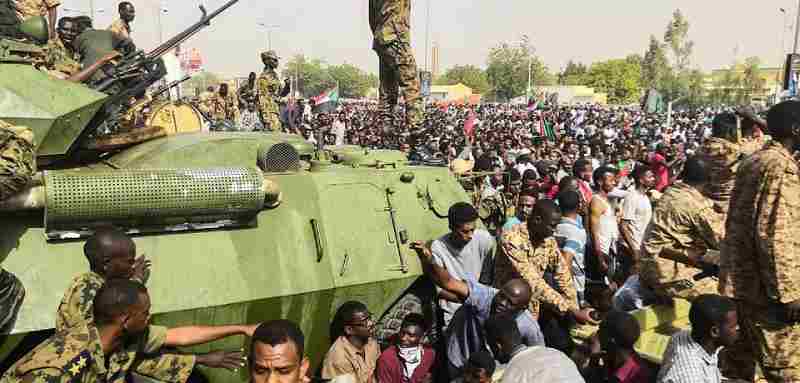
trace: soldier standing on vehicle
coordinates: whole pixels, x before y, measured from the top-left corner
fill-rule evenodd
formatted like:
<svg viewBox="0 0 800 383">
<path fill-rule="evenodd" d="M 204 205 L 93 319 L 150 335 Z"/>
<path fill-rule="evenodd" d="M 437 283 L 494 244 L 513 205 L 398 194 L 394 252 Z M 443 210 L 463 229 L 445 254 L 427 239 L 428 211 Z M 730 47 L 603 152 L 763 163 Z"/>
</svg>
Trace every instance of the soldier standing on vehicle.
<svg viewBox="0 0 800 383">
<path fill-rule="evenodd" d="M 239 88 L 237 92 L 239 103 L 239 107 L 241 110 L 245 110 L 249 107 L 247 106 L 256 104 L 257 100 L 257 91 L 256 84 L 257 76 L 255 72 L 250 72 L 248 76 L 248 81 Z"/>
<path fill-rule="evenodd" d="M 279 78 L 276 70 L 278 66 L 279 58 L 275 51 L 270 50 L 261 54 L 261 60 L 265 67 L 262 73 L 257 79 L 259 113 L 262 123 L 267 130 L 278 132 L 281 131 L 282 126 L 279 117 L 279 98 L 286 96 L 289 92 L 289 81 L 287 78 L 281 90 Z"/>
<path fill-rule="evenodd" d="M 20 37 L 20 33 L 18 29 L 18 25 L 35 16 L 40 16 L 48 18 L 48 30 L 51 37 L 56 37 L 57 8 L 61 3 L 57 0 L 7 0 L 0 3 L 0 37 L 8 37 L 15 38 Z"/>
<path fill-rule="evenodd" d="M 759 361 L 764 377 L 770 382 L 787 382 L 800 380 L 800 350 L 797 346 L 800 335 L 800 264 L 797 254 L 800 250 L 800 230 L 797 223 L 800 218 L 800 168 L 793 155 L 800 144 L 800 101 L 786 101 L 775 106 L 769 111 L 767 124 L 773 140 L 762 149 L 743 161 L 739 168 L 731 197 L 730 212 L 726 225 L 727 235 L 720 261 L 721 273 L 729 276 L 732 286 L 724 293 L 730 293 L 736 299 L 743 335 L 749 339 L 754 356 L 736 355 L 732 357 L 747 376 L 736 376 L 752 381 L 755 360 Z"/>
<path fill-rule="evenodd" d="M 251 336 L 256 327 L 252 325 L 214 326 L 193 326 L 168 329 L 164 327 L 150 325 L 151 307 L 148 291 L 140 282 L 126 279 L 117 279 L 106 282 L 99 290 L 93 301 L 93 322 L 84 326 L 78 326 L 55 334 L 13 365 L 0 379 L 1 383 L 36 382 L 96 382 L 123 383 L 127 381 L 129 372 L 137 360 L 144 355 L 158 352 L 164 347 L 180 347 L 198 345 L 235 335 Z M 214 352 L 195 356 L 196 363 L 215 368 L 237 369 L 245 365 L 242 353 L 238 352 Z M 171 368 L 175 377 L 187 377 L 193 365 L 176 364 L 164 368 Z M 177 379 L 173 382 L 185 382 Z"/>
<path fill-rule="evenodd" d="M 404 128 L 412 131 L 420 128 L 424 119 L 424 107 L 420 94 L 420 85 L 417 73 L 417 68 L 411 47 L 410 28 L 411 0 L 369 0 L 369 16 L 370 26 L 374 36 L 373 47 L 379 58 L 380 95 L 379 108 L 384 131 L 388 132 L 394 128 L 394 119 L 393 110 L 398 101 L 400 89 L 402 87 L 406 110 L 406 119 Z"/>
<path fill-rule="evenodd" d="M 118 7 L 120 18 L 114 21 L 107 29 L 112 32 L 122 39 L 130 39 L 131 28 L 130 24 L 135 18 L 135 9 L 132 3 L 123 0 Z"/>
</svg>

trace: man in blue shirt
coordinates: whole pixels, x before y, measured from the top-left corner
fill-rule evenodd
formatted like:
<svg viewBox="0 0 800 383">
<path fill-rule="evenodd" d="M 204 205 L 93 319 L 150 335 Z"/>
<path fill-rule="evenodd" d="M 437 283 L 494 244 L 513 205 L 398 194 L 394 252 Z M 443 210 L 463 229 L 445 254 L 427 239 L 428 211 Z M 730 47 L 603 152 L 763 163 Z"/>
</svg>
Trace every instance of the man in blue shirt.
<svg viewBox="0 0 800 383">
<path fill-rule="evenodd" d="M 531 298 L 531 288 L 523 279 L 513 279 L 506 283 L 500 290 L 481 284 L 470 277 L 463 281 L 452 277 L 446 269 L 435 264 L 430 250 L 420 242 L 414 242 L 411 247 L 417 252 L 426 274 L 433 280 L 436 285 L 460 299 L 464 303 L 456 312 L 446 332 L 446 340 L 448 367 L 451 377 L 459 377 L 461 371 L 472 353 L 488 349 L 483 325 L 490 317 L 509 317 L 514 319 L 518 326 L 525 345 L 544 345 L 544 338 L 537 322 L 527 308 Z"/>
<path fill-rule="evenodd" d="M 585 271 L 585 253 L 587 238 L 587 233 L 581 221 L 578 213 L 581 203 L 581 197 L 579 193 L 575 191 L 567 190 L 559 193 L 558 197 L 558 201 L 562 214 L 562 218 L 556 229 L 554 235 L 563 254 L 568 257 L 569 262 L 573 277 L 574 284 L 577 292 L 578 302 L 580 306 L 585 306 L 585 284 L 586 280 Z"/>
</svg>

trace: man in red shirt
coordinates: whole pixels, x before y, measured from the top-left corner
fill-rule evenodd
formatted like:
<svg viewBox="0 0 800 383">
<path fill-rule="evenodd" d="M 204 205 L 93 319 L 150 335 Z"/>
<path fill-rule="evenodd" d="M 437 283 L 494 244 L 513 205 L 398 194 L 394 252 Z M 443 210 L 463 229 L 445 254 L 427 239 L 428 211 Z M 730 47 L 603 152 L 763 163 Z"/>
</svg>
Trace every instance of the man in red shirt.
<svg viewBox="0 0 800 383">
<path fill-rule="evenodd" d="M 650 366 L 634 351 L 634 346 L 640 335 L 640 327 L 637 321 L 631 314 L 621 311 L 611 311 L 600 325 L 599 331 L 591 339 L 591 355 L 588 369 L 584 373 L 587 382 L 631 383 L 649 383 L 654 375 Z"/>
<path fill-rule="evenodd" d="M 669 185 L 670 171 L 669 173 L 670 165 L 666 159 L 666 146 L 663 144 L 659 144 L 655 152 L 650 157 L 650 165 L 656 178 L 656 183 L 655 190 L 661 192 Z"/>
<path fill-rule="evenodd" d="M 404 319 L 400 331 L 397 335 L 397 344 L 389 347 L 382 353 L 377 363 L 376 374 L 380 383 L 429 383 L 433 381 L 431 371 L 435 360 L 435 353 L 433 349 L 422 344 L 422 338 L 425 332 L 424 319 L 420 314 L 410 313 Z"/>
</svg>

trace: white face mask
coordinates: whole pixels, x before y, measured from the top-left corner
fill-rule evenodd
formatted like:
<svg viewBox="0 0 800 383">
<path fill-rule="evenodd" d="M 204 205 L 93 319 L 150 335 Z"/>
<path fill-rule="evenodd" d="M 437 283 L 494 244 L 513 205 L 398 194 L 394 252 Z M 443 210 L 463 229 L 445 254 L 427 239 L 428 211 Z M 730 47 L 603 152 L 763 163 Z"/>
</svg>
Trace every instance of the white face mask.
<svg viewBox="0 0 800 383">
<path fill-rule="evenodd" d="M 406 347 L 398 346 L 398 355 L 404 362 L 409 363 L 418 363 L 421 359 L 422 350 L 420 346 Z"/>
</svg>

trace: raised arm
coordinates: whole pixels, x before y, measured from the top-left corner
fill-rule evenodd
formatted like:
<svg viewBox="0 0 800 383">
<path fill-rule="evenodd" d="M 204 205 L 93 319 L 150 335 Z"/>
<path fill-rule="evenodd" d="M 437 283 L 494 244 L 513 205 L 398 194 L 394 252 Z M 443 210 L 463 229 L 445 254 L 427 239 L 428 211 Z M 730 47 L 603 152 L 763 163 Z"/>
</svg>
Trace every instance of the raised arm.
<svg viewBox="0 0 800 383">
<path fill-rule="evenodd" d="M 462 302 L 469 296 L 469 289 L 466 283 L 452 277 L 446 269 L 433 263 L 432 254 L 429 248 L 422 241 L 418 241 L 411 244 L 411 248 L 416 251 L 422 265 L 424 272 L 432 279 L 434 283 L 445 291 L 449 293 Z"/>
<path fill-rule="evenodd" d="M 191 346 L 209 342 L 235 335 L 242 335 L 251 336 L 258 325 L 230 325 L 228 326 L 188 326 L 168 329 L 165 342 L 165 346 Z"/>
</svg>

